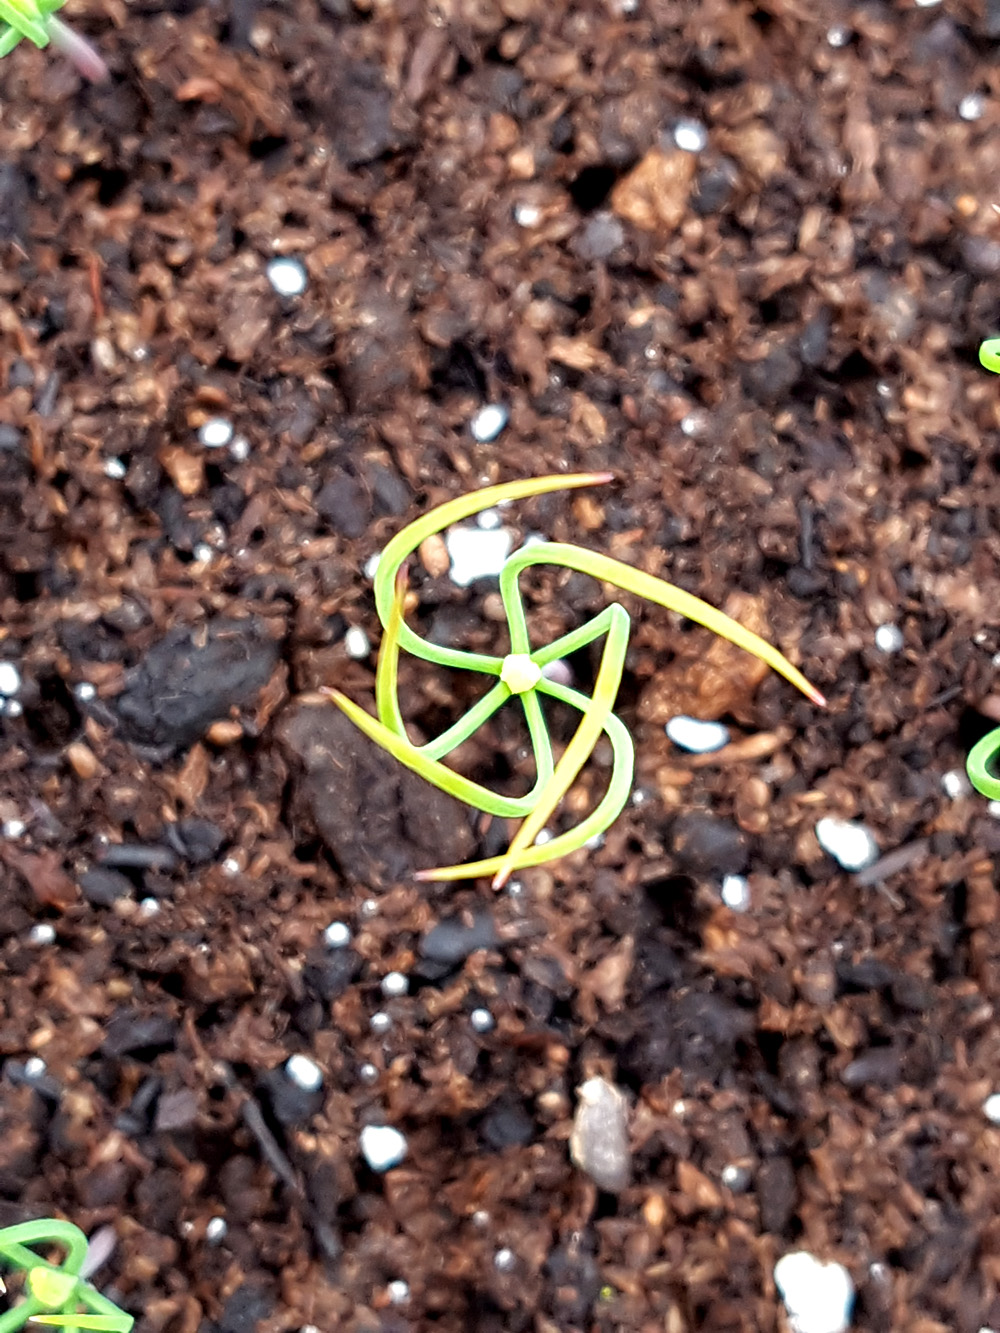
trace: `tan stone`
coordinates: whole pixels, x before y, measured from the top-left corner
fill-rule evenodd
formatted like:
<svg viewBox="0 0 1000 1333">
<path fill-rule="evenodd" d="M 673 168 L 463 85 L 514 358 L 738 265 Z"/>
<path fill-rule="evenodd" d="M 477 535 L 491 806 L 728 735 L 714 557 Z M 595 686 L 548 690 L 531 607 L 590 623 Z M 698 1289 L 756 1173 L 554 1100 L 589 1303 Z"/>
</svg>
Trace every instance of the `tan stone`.
<svg viewBox="0 0 1000 1333">
<path fill-rule="evenodd" d="M 615 214 L 644 231 L 655 232 L 673 232 L 679 227 L 685 216 L 695 171 L 695 155 L 678 151 L 652 150 L 616 184 L 611 195 L 611 207 Z"/>
</svg>

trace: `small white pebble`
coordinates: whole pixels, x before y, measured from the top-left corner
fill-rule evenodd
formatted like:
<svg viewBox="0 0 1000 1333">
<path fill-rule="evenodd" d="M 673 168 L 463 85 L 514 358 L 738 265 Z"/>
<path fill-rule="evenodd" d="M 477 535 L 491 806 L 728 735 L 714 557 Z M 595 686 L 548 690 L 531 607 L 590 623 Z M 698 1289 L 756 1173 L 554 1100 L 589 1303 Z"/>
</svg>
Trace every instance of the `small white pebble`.
<svg viewBox="0 0 1000 1333">
<path fill-rule="evenodd" d="M 389 1282 L 387 1286 L 387 1293 L 391 1303 L 397 1305 L 406 1303 L 409 1299 L 410 1293 L 409 1285 L 404 1280 L 398 1279 Z"/>
<path fill-rule="evenodd" d="M 750 889 L 749 882 L 744 876 L 737 874 L 726 874 L 723 879 L 721 889 L 721 897 L 724 904 L 731 910 L 738 912 L 744 912 L 750 907 Z"/>
<path fill-rule="evenodd" d="M 207 1222 L 205 1230 L 205 1238 L 208 1243 L 213 1244 L 219 1243 L 225 1236 L 227 1232 L 227 1225 L 225 1219 L 216 1215 Z"/>
<path fill-rule="evenodd" d="M 745 1191 L 751 1182 L 751 1173 L 747 1167 L 739 1164 L 730 1163 L 723 1168 L 721 1174 L 721 1180 L 724 1186 L 735 1193 L 741 1193 Z"/>
<path fill-rule="evenodd" d="M 689 437 L 694 437 L 703 434 L 707 428 L 707 420 L 704 413 L 698 411 L 687 414 L 681 421 L 680 428 L 683 434 Z"/>
<path fill-rule="evenodd" d="M 847 1269 L 835 1262 L 822 1262 L 806 1251 L 795 1251 L 785 1255 L 775 1264 L 774 1279 L 789 1315 L 789 1322 L 793 1333 L 842 1333 L 849 1327 L 854 1301 L 854 1286 Z"/>
<path fill-rule="evenodd" d="M 476 517 L 476 523 L 479 528 L 485 530 L 496 530 L 502 526 L 502 516 L 497 508 L 492 508 L 481 511 Z"/>
<path fill-rule="evenodd" d="M 512 1250 L 504 1246 L 495 1253 L 493 1262 L 496 1269 L 501 1272 L 510 1272 L 516 1265 L 516 1258 Z"/>
<path fill-rule="evenodd" d="M 841 25 L 835 25 L 830 28 L 827 33 L 827 41 L 830 46 L 836 48 L 841 48 L 846 46 L 850 42 L 851 34 L 849 29 Z"/>
<path fill-rule="evenodd" d="M 650 794 L 643 788 L 638 788 L 631 794 L 630 803 L 634 808 L 639 808 L 647 804 L 650 798 Z"/>
<path fill-rule="evenodd" d="M 284 297 L 300 296 L 306 289 L 308 277 L 305 267 L 298 259 L 287 257 L 281 257 L 270 260 L 266 268 L 267 277 L 274 291 Z"/>
<path fill-rule="evenodd" d="M 207 420 L 201 425 L 198 431 L 198 439 L 203 447 L 213 449 L 223 448 L 230 444 L 234 434 L 232 424 L 227 418 L 215 417 Z"/>
<path fill-rule="evenodd" d="M 490 1215 L 486 1210 L 478 1209 L 472 1215 L 471 1220 L 474 1225 L 481 1229 L 489 1225 L 490 1221 Z"/>
<path fill-rule="evenodd" d="M 876 648 L 881 652 L 887 654 L 893 654 L 900 651 L 904 645 L 904 637 L 902 631 L 894 624 L 887 623 L 878 626 L 875 632 L 874 639 Z"/>
<path fill-rule="evenodd" d="M 236 858 L 231 856 L 225 858 L 221 863 L 221 868 L 224 873 L 231 876 L 240 873 L 241 868 L 240 861 Z"/>
<path fill-rule="evenodd" d="M 479 409 L 475 414 L 470 423 L 470 431 L 476 441 L 480 443 L 487 443 L 496 439 L 505 428 L 509 420 L 509 410 L 501 404 L 488 404 Z"/>
<path fill-rule="evenodd" d="M 605 845 L 606 839 L 604 833 L 597 833 L 590 838 L 584 843 L 584 847 L 589 850 L 598 850 Z"/>
<path fill-rule="evenodd" d="M 0 833 L 5 839 L 14 840 L 21 838 L 24 834 L 26 830 L 26 823 L 19 819 L 14 818 L 3 822 L 0 826 Z"/>
<path fill-rule="evenodd" d="M 39 923 L 32 927 L 29 933 L 29 941 L 33 944 L 41 946 L 47 946 L 53 944 L 56 939 L 56 932 L 54 927 L 48 922 Z"/>
<path fill-rule="evenodd" d="M 116 480 L 121 480 L 125 478 L 127 470 L 126 466 L 122 459 L 115 457 L 108 457 L 103 464 L 103 469 L 104 473 L 109 479 Z"/>
<path fill-rule="evenodd" d="M 698 153 L 704 150 L 708 143 L 708 132 L 704 125 L 694 120 L 681 120 L 674 126 L 673 137 L 675 145 L 683 151 L 691 153 Z"/>
<path fill-rule="evenodd" d="M 506 884 L 506 892 L 509 897 L 517 899 L 524 895 L 524 887 L 522 882 L 513 878 Z"/>
<path fill-rule="evenodd" d="M 368 558 L 363 567 L 363 573 L 366 578 L 370 580 L 374 580 L 381 560 L 381 552 L 377 552 Z"/>
<path fill-rule="evenodd" d="M 339 949 L 347 947 L 350 943 L 352 938 L 352 932 L 345 922 L 335 921 L 326 927 L 323 933 L 324 941 L 328 949 Z"/>
<path fill-rule="evenodd" d="M 535 836 L 534 845 L 539 846 L 544 845 L 553 840 L 554 835 L 551 830 L 544 828 Z"/>
<path fill-rule="evenodd" d="M 378 913 L 379 909 L 378 900 L 371 898 L 362 901 L 360 912 L 362 916 L 369 919 L 375 917 Z"/>
<path fill-rule="evenodd" d="M 925 8 L 936 7 L 942 0 L 915 0 L 916 7 Z"/>
<path fill-rule="evenodd" d="M 631 1174 L 631 1154 L 628 1129 L 628 1103 L 623 1093 L 613 1084 L 601 1077 L 591 1077 L 576 1090 L 578 1099 L 569 1144 L 569 1152 L 573 1164 L 591 1178 L 600 1189 L 616 1193 L 626 1188 Z"/>
<path fill-rule="evenodd" d="M 7 697 L 16 695 L 21 685 L 21 675 L 15 664 L 9 661 L 0 661 L 0 695 Z"/>
<path fill-rule="evenodd" d="M 470 1024 L 475 1031 L 482 1034 L 489 1032 L 495 1027 L 495 1021 L 492 1015 L 488 1009 L 480 1007 L 473 1010 L 470 1015 Z"/>
<path fill-rule="evenodd" d="M 987 813 L 994 818 L 1000 818 L 1000 801 L 993 800 L 987 803 Z"/>
<path fill-rule="evenodd" d="M 957 800 L 966 795 L 971 794 L 972 788 L 964 771 L 958 770 L 949 770 L 942 775 L 941 782 L 942 789 L 947 797 L 951 800 Z"/>
<path fill-rule="evenodd" d="M 379 1072 L 376 1066 L 369 1062 L 365 1062 L 359 1067 L 358 1074 L 362 1081 L 366 1083 L 372 1083 L 377 1080 Z"/>
<path fill-rule="evenodd" d="M 822 848 L 846 870 L 853 872 L 861 870 L 874 863 L 879 854 L 879 849 L 871 832 L 862 824 L 833 817 L 826 817 L 818 821 L 815 827 L 816 836 Z"/>
<path fill-rule="evenodd" d="M 194 546 L 192 553 L 195 562 L 199 564 L 206 564 L 210 562 L 214 554 L 213 547 L 207 543 L 203 542 Z"/>
<path fill-rule="evenodd" d="M 24 1067 L 24 1073 L 27 1078 L 32 1079 L 37 1079 L 42 1077 L 46 1073 L 47 1067 L 46 1062 L 38 1056 L 34 1056 L 26 1060 Z"/>
<path fill-rule="evenodd" d="M 139 902 L 138 909 L 138 915 L 143 919 L 150 919 L 159 914 L 161 910 L 161 906 L 158 900 L 152 897 L 146 897 Z"/>
<path fill-rule="evenodd" d="M 360 1145 L 362 1153 L 370 1169 L 380 1173 L 400 1164 L 406 1157 L 408 1149 L 407 1141 L 404 1135 L 394 1128 L 389 1126 L 368 1125 L 363 1128 L 360 1135 Z"/>
<path fill-rule="evenodd" d="M 319 1066 L 307 1056 L 300 1054 L 293 1054 L 285 1063 L 285 1073 L 289 1080 L 302 1090 L 310 1092 L 318 1091 L 323 1083 L 323 1073 Z"/>
<path fill-rule="evenodd" d="M 528 203 L 518 203 L 513 210 L 514 219 L 517 224 L 523 228 L 532 228 L 538 225 L 541 218 L 541 211 L 536 205 Z"/>
<path fill-rule="evenodd" d="M 376 1035 L 383 1035 L 388 1032 L 392 1025 L 392 1020 L 390 1015 L 383 1011 L 378 1011 L 372 1015 L 369 1021 L 370 1030 Z"/>
<path fill-rule="evenodd" d="M 349 656 L 356 660 L 363 660 L 371 654 L 371 644 L 365 631 L 361 627 L 353 626 L 347 630 L 344 640 L 345 648 Z"/>
<path fill-rule="evenodd" d="M 495 530 L 457 526 L 449 529 L 445 536 L 446 547 L 451 564 L 450 579 L 456 586 L 466 587 L 478 579 L 498 577 L 510 552 L 512 541 L 511 533 L 503 528 Z"/>
<path fill-rule="evenodd" d="M 383 995 L 389 998 L 396 998 L 407 994 L 409 989 L 409 980 L 402 972 L 394 971 L 389 973 L 382 979 L 381 988 Z"/>
<path fill-rule="evenodd" d="M 91 682 L 85 681 L 78 683 L 73 690 L 74 696 L 79 703 L 89 703 L 95 698 L 97 693 L 96 688 Z"/>
<path fill-rule="evenodd" d="M 720 749 L 729 743 L 730 734 L 727 728 L 719 722 L 702 720 L 681 715 L 671 718 L 665 725 L 666 734 L 673 744 L 692 753 L 709 753 Z"/>
<path fill-rule="evenodd" d="M 958 114 L 963 121 L 973 122 L 982 118 L 986 108 L 986 99 L 980 92 L 974 92 L 963 97 L 958 106 Z"/>
<path fill-rule="evenodd" d="M 3 710 L 8 717 L 14 719 L 21 717 L 23 713 L 23 706 L 17 699 L 10 699 L 4 700 L 0 697 L 0 704 L 5 705 Z"/>
<path fill-rule="evenodd" d="M 234 437 L 231 442 L 229 448 L 230 457 L 235 461 L 240 462 L 246 461 L 250 453 L 250 444 L 246 437 L 240 435 Z"/>
<path fill-rule="evenodd" d="M 542 674 L 545 679 L 568 687 L 573 685 L 574 676 L 570 665 L 565 659 L 557 659 L 542 666 Z"/>
<path fill-rule="evenodd" d="M 983 1113 L 990 1122 L 994 1124 L 1000 1124 L 1000 1093 L 993 1093 L 985 1099 L 982 1105 L 982 1109 Z"/>
</svg>

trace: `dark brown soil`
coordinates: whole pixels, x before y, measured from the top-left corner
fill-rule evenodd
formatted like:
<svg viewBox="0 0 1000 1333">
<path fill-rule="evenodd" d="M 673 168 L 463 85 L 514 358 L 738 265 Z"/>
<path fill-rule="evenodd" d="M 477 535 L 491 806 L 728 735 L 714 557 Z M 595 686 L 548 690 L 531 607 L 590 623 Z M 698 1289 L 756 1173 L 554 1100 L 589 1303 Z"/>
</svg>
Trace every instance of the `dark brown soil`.
<svg viewBox="0 0 1000 1333">
<path fill-rule="evenodd" d="M 974 355 L 1000 318 L 1000 13 L 994 0 L 940 5 L 635 0 L 371 0 L 166 7 L 91 3 L 69 8 L 114 69 L 110 87 L 86 87 L 60 58 L 21 48 L 0 65 L 0 657 L 19 667 L 22 692 L 0 722 L 0 1223 L 55 1212 L 119 1238 L 99 1281 L 152 1333 L 402 1329 L 771 1333 L 787 1327 L 772 1280 L 775 1258 L 796 1247 L 847 1265 L 858 1291 L 853 1327 L 866 1333 L 972 1333 L 1000 1322 L 1000 1137 L 981 1107 L 1000 1082 L 1000 939 L 994 873 L 1000 829 L 981 798 L 941 786 L 999 711 L 1000 392 Z M 507 834 L 402 777 L 314 701 L 323 684 L 370 703 L 375 662 L 347 656 L 347 627 L 378 633 L 365 563 L 406 520 L 487 480 L 611 468 L 613 486 L 524 504 L 509 521 L 659 571 L 770 634 L 831 697 L 824 714 L 736 653 L 639 606 L 619 709 L 637 740 L 637 799 L 598 850 L 522 876 L 514 891 L 415 884 L 411 867 L 497 850 Z M 598 1192 L 568 1158 L 576 1086 L 599 1072 L 631 1099 L 632 1183 L 618 1196 Z M 412 571 L 413 623 L 464 647 L 502 650 L 494 586 L 458 590 L 431 560 Z M 529 585 L 539 642 L 579 624 L 605 602 L 588 581 L 544 570 Z M 843 874 L 816 842 L 822 815 L 862 819 L 891 859 L 882 874 Z M 463 770 L 508 787 L 525 776 L 517 719 L 502 717 L 457 756 Z M 406 715 L 429 734 L 469 704 L 462 681 L 403 663 Z M 675 711 L 722 717 L 748 744 L 701 760 L 672 749 L 661 726 Z M 383 1176 L 365 1166 L 358 1133 L 371 1122 L 406 1134 L 408 1159 Z M 310 276 L 302 297 L 281 299 L 264 272 L 274 254 L 301 256 Z M 509 405 L 511 423 L 495 443 L 476 444 L 468 421 L 489 401 Z M 722 872 L 747 872 L 753 903 L 740 915 L 720 903 Z M 320 1065 L 322 1092 L 297 1090 L 281 1069 L 294 1052 Z M 202 448 L 197 427 L 229 418 L 247 450 Z M 674 147 L 679 119 L 707 127 L 700 154 Z M 351 926 L 351 947 L 327 951 L 321 932 L 334 919 Z M 386 1000 L 379 982 L 394 969 L 410 977 L 409 995 Z M 900 653 L 876 650 L 876 626 L 902 629 Z M 566 823 L 607 777 L 596 762 Z M 978 91 L 980 119 L 957 112 Z"/>
</svg>

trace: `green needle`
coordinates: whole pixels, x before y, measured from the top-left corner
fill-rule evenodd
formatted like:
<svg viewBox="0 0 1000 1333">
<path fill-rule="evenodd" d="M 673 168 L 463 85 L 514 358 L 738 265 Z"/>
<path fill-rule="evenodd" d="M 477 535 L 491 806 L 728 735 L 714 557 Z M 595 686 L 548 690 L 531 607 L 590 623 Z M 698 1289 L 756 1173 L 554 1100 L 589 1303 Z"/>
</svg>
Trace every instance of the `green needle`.
<svg viewBox="0 0 1000 1333">
<path fill-rule="evenodd" d="M 626 804 L 633 776 L 634 752 L 630 735 L 613 711 L 624 669 L 629 629 L 628 613 L 616 602 L 578 629 L 532 652 L 519 584 L 520 574 L 534 566 L 549 564 L 581 572 L 687 617 L 761 658 L 820 706 L 824 698 L 777 649 L 709 604 L 667 582 L 603 555 L 563 543 L 540 543 L 520 550 L 506 562 L 499 579 L 510 639 L 510 651 L 504 658 L 447 648 L 423 640 L 406 625 L 403 614 L 406 588 L 405 562 L 424 540 L 453 524 L 498 504 L 553 491 L 607 483 L 612 474 L 593 473 L 528 479 L 487 488 L 442 504 L 405 528 L 390 541 L 380 559 L 375 579 L 375 603 L 384 630 L 376 678 L 376 718 L 334 689 L 325 692 L 368 737 L 431 784 L 486 813 L 499 817 L 524 819 L 505 854 L 487 860 L 417 873 L 421 880 L 491 876 L 498 888 L 517 870 L 568 855 L 608 828 Z M 401 650 L 437 666 L 480 673 L 494 680 L 492 688 L 445 732 L 419 747 L 408 738 L 398 699 L 398 661 Z M 496 793 L 449 768 L 443 761 L 509 701 L 523 709 L 535 760 L 536 782 L 527 796 L 513 798 Z M 612 771 L 607 790 L 595 809 L 575 827 L 539 847 L 537 837 L 578 776 L 604 734 L 612 749 Z M 592 697 L 545 679 L 542 668 L 603 638 L 604 646 Z M 580 713 L 579 726 L 556 763 L 540 699 L 555 698 Z"/>
</svg>

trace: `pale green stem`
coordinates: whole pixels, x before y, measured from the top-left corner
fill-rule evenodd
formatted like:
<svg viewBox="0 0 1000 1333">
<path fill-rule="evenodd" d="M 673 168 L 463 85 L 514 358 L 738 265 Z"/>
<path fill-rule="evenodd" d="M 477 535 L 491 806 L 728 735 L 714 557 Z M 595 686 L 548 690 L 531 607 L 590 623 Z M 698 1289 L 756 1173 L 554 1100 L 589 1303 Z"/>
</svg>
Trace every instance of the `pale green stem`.
<svg viewBox="0 0 1000 1333">
<path fill-rule="evenodd" d="M 508 500 L 610 481 L 610 473 L 536 478 L 484 489 L 446 503 L 404 528 L 385 548 L 375 578 L 376 606 L 385 630 L 376 679 L 377 718 L 373 718 L 334 689 L 326 692 L 363 732 L 409 768 L 440 789 L 496 817 L 525 817 L 506 854 L 469 865 L 419 873 L 421 879 L 455 878 L 494 873 L 498 887 L 514 870 L 568 854 L 608 827 L 627 801 L 635 758 L 630 737 L 612 711 L 624 666 L 629 623 L 625 610 L 615 603 L 583 626 L 532 653 L 518 581 L 521 572 L 537 564 L 553 564 L 582 572 L 687 617 L 756 655 L 819 704 L 824 698 L 777 649 L 709 604 L 671 584 L 611 558 L 563 543 L 541 543 L 515 553 L 501 571 L 500 588 L 508 622 L 511 658 L 527 657 L 539 669 L 607 634 L 592 699 L 542 678 L 520 689 L 515 674 L 503 677 L 460 719 L 422 747 L 413 746 L 407 736 L 398 701 L 398 660 L 401 649 L 433 664 L 501 676 L 504 658 L 462 651 L 422 641 L 405 623 L 403 612 L 406 583 L 403 563 L 428 537 L 488 507 Z M 447 768 L 440 760 L 465 741 L 511 697 L 507 679 L 518 689 L 536 761 L 536 783 L 527 797 L 503 797 Z M 614 759 L 608 793 L 582 824 L 539 848 L 533 842 L 579 774 L 603 731 L 611 740 Z M 559 698 L 582 713 L 579 725 L 558 764 L 554 765 L 551 744 L 538 696 Z"/>
</svg>

